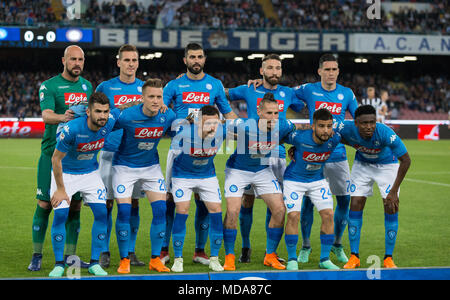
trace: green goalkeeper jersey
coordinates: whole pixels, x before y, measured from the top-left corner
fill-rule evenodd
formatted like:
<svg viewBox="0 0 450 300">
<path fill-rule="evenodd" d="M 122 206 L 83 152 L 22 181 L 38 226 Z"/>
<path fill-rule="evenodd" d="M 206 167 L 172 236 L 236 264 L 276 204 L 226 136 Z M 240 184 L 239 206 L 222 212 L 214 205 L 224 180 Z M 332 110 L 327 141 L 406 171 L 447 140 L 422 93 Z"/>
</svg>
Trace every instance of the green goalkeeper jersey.
<svg viewBox="0 0 450 300">
<path fill-rule="evenodd" d="M 60 74 L 43 82 L 40 87 L 39 92 L 40 105 L 41 111 L 48 109 L 50 109 L 57 114 L 64 114 L 66 110 L 70 108 L 70 106 L 76 105 L 82 103 L 86 103 L 93 92 L 92 84 L 87 80 L 80 76 L 78 81 L 74 82 L 64 79 L 61 74 Z M 43 138 L 41 144 L 41 150 L 43 153 L 51 156 L 53 154 L 56 143 L 56 133 L 58 124 L 45 124 L 45 129 Z"/>
</svg>

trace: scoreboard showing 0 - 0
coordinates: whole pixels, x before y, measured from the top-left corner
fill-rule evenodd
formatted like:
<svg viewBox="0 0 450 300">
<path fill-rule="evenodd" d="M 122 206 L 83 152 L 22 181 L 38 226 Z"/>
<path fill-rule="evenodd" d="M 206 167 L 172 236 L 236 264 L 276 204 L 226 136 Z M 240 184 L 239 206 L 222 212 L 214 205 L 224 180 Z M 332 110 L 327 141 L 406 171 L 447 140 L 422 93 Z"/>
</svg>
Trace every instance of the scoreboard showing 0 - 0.
<svg viewBox="0 0 450 300">
<path fill-rule="evenodd" d="M 59 28 L 55 29 L 49 28 L 21 28 L 21 40 L 26 43 L 32 43 L 31 47 L 65 47 L 69 45 L 74 43 L 78 44 L 83 47 L 88 47 L 94 45 L 94 30 L 90 29 L 72 28 Z"/>
<path fill-rule="evenodd" d="M 0 27 L 0 46 L 5 47 L 32 48 L 64 48 L 72 44 L 76 44 L 84 48 L 91 48 L 95 46 L 95 29 L 79 28 L 60 28 L 14 27 Z"/>
<path fill-rule="evenodd" d="M 22 29 L 22 39 L 26 42 L 40 41 L 44 41 L 50 43 L 52 43 L 56 41 L 56 31 L 52 30 L 40 29 Z"/>
</svg>

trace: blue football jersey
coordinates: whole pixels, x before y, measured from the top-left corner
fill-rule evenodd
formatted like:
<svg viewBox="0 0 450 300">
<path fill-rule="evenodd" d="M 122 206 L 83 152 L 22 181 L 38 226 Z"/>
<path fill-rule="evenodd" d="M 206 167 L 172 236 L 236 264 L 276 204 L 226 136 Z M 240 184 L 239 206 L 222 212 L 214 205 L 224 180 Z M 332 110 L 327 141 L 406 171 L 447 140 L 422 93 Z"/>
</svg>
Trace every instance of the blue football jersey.
<svg viewBox="0 0 450 300">
<path fill-rule="evenodd" d="M 355 96 L 351 89 L 338 84 L 334 90 L 328 91 L 323 88 L 321 82 L 314 83 L 306 83 L 295 88 L 297 97 L 301 99 L 305 102 L 309 111 L 310 121 L 312 125 L 314 112 L 318 109 L 325 108 L 331 112 L 333 116 L 334 122 L 340 122 L 344 121 L 346 112 L 349 111 L 353 117 L 358 104 Z M 328 162 L 337 162 L 347 160 L 345 146 L 341 144 L 333 152 Z"/>
<path fill-rule="evenodd" d="M 151 118 L 143 113 L 143 104 L 138 104 L 123 111 L 114 126 L 119 129 L 123 129 L 123 136 L 118 149 L 114 154 L 113 165 L 124 165 L 133 168 L 138 168 L 147 167 L 159 163 L 159 156 L 157 150 L 158 143 L 167 131 L 170 133 L 171 125 L 175 118 L 175 113 L 169 108 L 165 113 L 157 112 L 159 113 Z"/>
<path fill-rule="evenodd" d="M 294 155 L 295 161 L 291 161 L 287 167 L 284 174 L 284 180 L 288 180 L 302 182 L 311 182 L 324 179 L 323 170 L 324 163 L 330 158 L 333 151 L 339 145 L 341 138 L 339 133 L 334 134 L 328 141 L 322 144 L 317 144 L 313 139 L 313 130 L 298 130 L 290 134 L 289 134 L 285 141 L 295 146 L 295 150 Z"/>
<path fill-rule="evenodd" d="M 226 126 L 219 125 L 215 137 L 203 139 L 199 136 L 198 130 L 198 126 L 193 125 L 189 128 L 185 128 L 174 137 L 172 141 L 172 149 L 176 152 L 180 152 L 173 161 L 172 172 L 172 177 L 177 178 L 209 178 L 215 176 L 214 158 L 221 147 L 226 136 Z"/>
<path fill-rule="evenodd" d="M 404 155 L 408 151 L 402 141 L 394 131 L 386 125 L 381 123 L 376 123 L 376 128 L 373 136 L 369 139 L 363 139 L 360 135 L 358 129 L 353 121 L 345 121 L 337 124 L 336 129 L 342 136 L 343 139 L 351 146 L 356 149 L 355 160 L 367 163 L 382 164 L 398 163 L 398 158 Z"/>
<path fill-rule="evenodd" d="M 111 108 L 114 107 L 119 107 L 124 104 L 131 102 L 139 101 L 140 102 L 142 98 L 142 88 L 144 81 L 136 78 L 133 83 L 125 83 L 120 80 L 119 76 L 118 76 L 107 81 L 101 82 L 97 88 L 96 87 L 96 92 L 103 92 L 107 96 L 110 101 Z M 109 135 L 107 140 L 105 140 L 104 150 L 107 151 L 113 152 L 117 151 L 121 141 L 123 130 L 116 130 Z"/>
<path fill-rule="evenodd" d="M 228 90 L 230 101 L 245 100 L 247 105 L 247 114 L 248 118 L 255 119 L 259 118 L 257 113 L 257 109 L 266 92 L 270 92 L 274 94 L 274 99 L 278 102 L 279 114 L 279 118 L 286 119 L 286 112 L 289 107 L 295 111 L 300 112 L 306 104 L 297 98 L 295 90 L 287 86 L 277 85 L 277 88 L 273 90 L 267 89 L 262 85 L 255 88 L 252 86 L 242 85 Z M 280 145 L 280 158 L 286 158 L 286 153 L 284 145 Z"/>
<path fill-rule="evenodd" d="M 290 121 L 286 119 L 278 119 L 277 125 L 271 131 L 267 132 L 261 131 L 258 126 L 259 119 L 237 119 L 227 124 L 230 128 L 227 129 L 237 134 L 237 146 L 234 152 L 227 161 L 226 166 L 232 168 L 246 171 L 257 172 L 266 168 L 269 166 L 268 162 L 263 160 L 273 156 L 279 155 L 278 151 L 281 140 L 295 130 L 295 125 Z"/>
<path fill-rule="evenodd" d="M 164 103 L 168 106 L 173 102 L 173 109 L 176 114 L 177 119 L 184 119 L 192 112 L 196 112 L 204 106 L 207 105 L 216 105 L 222 114 L 226 114 L 232 111 L 225 94 L 224 88 L 221 81 L 207 74 L 200 80 L 190 80 L 186 74 L 179 78 L 172 80 L 164 87 L 163 94 Z"/>
<path fill-rule="evenodd" d="M 73 174 L 85 174 L 90 173 L 98 169 L 97 154 L 103 148 L 105 141 L 112 130 L 113 130 L 115 123 L 119 116 L 121 110 L 113 109 L 105 126 L 101 128 L 96 132 L 89 129 L 87 122 L 87 115 L 79 117 L 70 121 L 64 126 L 57 139 L 56 149 L 62 152 L 66 153 L 66 155 L 62 160 L 62 168 L 64 173 Z"/>
</svg>

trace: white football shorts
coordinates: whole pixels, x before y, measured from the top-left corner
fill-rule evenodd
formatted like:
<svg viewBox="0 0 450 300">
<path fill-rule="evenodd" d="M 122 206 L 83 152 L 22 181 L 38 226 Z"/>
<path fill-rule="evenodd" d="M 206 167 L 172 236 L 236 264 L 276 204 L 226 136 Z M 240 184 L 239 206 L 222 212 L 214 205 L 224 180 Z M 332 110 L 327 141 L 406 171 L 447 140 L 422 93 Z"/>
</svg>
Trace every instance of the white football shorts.
<svg viewBox="0 0 450 300">
<path fill-rule="evenodd" d="M 92 203 L 102 203 L 106 204 L 106 190 L 98 170 L 93 171 L 93 172 L 85 174 L 70 174 L 62 173 L 65 190 L 70 200 L 75 193 L 80 192 L 85 205 Z M 51 181 L 50 194 L 52 197 L 56 189 L 56 182 L 52 170 Z M 69 204 L 65 201 L 62 201 L 60 205 L 54 209 L 68 208 Z"/>
<path fill-rule="evenodd" d="M 378 164 L 366 163 L 355 160 L 352 167 L 351 176 L 351 183 L 350 188 L 351 196 L 369 197 L 373 195 L 373 186 L 376 181 L 381 195 L 383 199 L 387 196 L 396 178 L 399 166 L 399 163 L 387 164 Z"/>
<path fill-rule="evenodd" d="M 325 209 L 333 209 L 333 198 L 329 188 L 328 182 L 325 179 L 311 182 L 299 182 L 287 180 L 284 181 L 283 193 L 283 197 L 285 205 L 287 209 L 287 213 L 294 212 L 301 212 L 302 202 L 303 196 L 308 196 L 318 211 Z"/>
<path fill-rule="evenodd" d="M 99 168 L 100 174 L 106 189 L 106 200 L 110 200 L 114 199 L 114 191 L 112 183 L 112 163 L 114 155 L 114 152 L 106 151 L 102 150 L 99 154 Z M 135 185 L 133 189 L 132 199 L 137 199 L 145 197 L 145 193 L 141 189 L 139 185 Z"/>
<path fill-rule="evenodd" d="M 269 167 L 257 172 L 244 171 L 232 168 L 226 168 L 225 171 L 225 184 L 224 182 L 225 197 L 242 197 L 243 194 L 246 187 L 250 185 L 254 188 L 256 195 L 260 196 L 266 194 L 274 194 L 278 193 L 281 194 L 282 192 L 280 185 L 278 181 L 270 168 Z"/>
<path fill-rule="evenodd" d="M 132 168 L 122 165 L 118 165 L 112 166 L 112 175 L 113 173 L 112 181 L 114 192 L 114 197 L 117 199 L 132 197 L 134 186 L 137 185 L 144 191 L 148 191 L 162 193 L 166 193 L 165 181 L 159 163 L 148 167 L 138 168 Z"/>
<path fill-rule="evenodd" d="M 283 181 L 284 173 L 286 169 L 286 160 L 285 158 L 273 157 L 269 157 L 270 168 L 282 188 L 283 188 Z M 247 186 L 245 190 L 244 189 L 244 194 L 251 195 L 255 195 L 253 186 Z"/>
<path fill-rule="evenodd" d="M 212 177 L 208 178 L 198 179 L 188 178 L 172 178 L 172 184 L 173 198 L 175 203 L 180 202 L 187 201 L 191 200 L 192 193 L 198 193 L 202 201 L 207 202 L 222 203 L 222 198 L 219 183 L 216 177 Z"/>
<path fill-rule="evenodd" d="M 343 161 L 337 162 L 326 162 L 324 166 L 324 176 L 328 182 L 332 194 L 339 196 L 350 195 L 350 172 L 349 165 L 347 160 Z"/>
</svg>

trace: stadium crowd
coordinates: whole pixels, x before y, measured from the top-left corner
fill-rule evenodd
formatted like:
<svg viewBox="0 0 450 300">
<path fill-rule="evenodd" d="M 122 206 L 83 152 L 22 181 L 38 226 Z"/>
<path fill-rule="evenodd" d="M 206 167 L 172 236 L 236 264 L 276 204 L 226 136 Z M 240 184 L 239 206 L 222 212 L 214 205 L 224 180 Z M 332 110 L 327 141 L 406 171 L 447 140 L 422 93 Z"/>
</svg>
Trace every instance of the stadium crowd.
<svg viewBox="0 0 450 300">
<path fill-rule="evenodd" d="M 366 89 L 368 85 L 375 85 L 379 91 L 385 88 L 389 93 L 389 99 L 388 104 L 392 119 L 400 119 L 403 110 L 432 113 L 446 113 L 450 107 L 450 89 L 449 78 L 443 75 L 434 77 L 427 75 L 412 79 L 408 82 L 403 81 L 399 82 L 390 81 L 381 75 L 372 76 L 359 74 L 345 74 L 340 77 L 339 83 L 352 88 L 358 100 L 366 96 Z M 0 76 L 0 117 L 41 117 L 38 90 L 42 81 L 55 75 L 49 72 L 7 72 L 1 71 Z M 234 87 L 241 84 L 245 84 L 249 78 L 246 74 L 218 72 L 210 74 L 221 80 L 225 87 Z M 296 73 L 283 75 L 282 84 L 289 86 L 294 86 L 308 82 L 314 82 L 319 79 L 313 74 Z M 106 79 L 115 76 L 115 74 L 105 74 L 99 71 L 85 72 L 83 76 L 91 82 L 95 88 L 98 84 Z M 144 77 L 141 71 L 137 76 L 142 79 L 155 77 L 159 77 L 166 83 L 177 76 L 177 72 L 149 73 Z M 235 111 L 241 114 L 246 110 L 245 106 L 239 102 L 233 104 Z M 298 117 L 306 117 L 306 111 L 302 114 Z"/>
<path fill-rule="evenodd" d="M 365 0 L 338 0 L 316 1 L 311 0 L 299 1 L 288 1 L 272 0 L 274 17 L 266 17 L 262 7 L 256 0 L 241 1 L 235 0 L 181 0 L 182 6 L 174 12 L 169 12 L 163 26 L 172 28 L 221 29 L 262 29 L 267 30 L 272 28 L 287 30 L 347 30 L 367 32 L 392 32 L 421 33 L 425 32 L 450 33 L 450 6 L 446 5 L 446 1 L 430 0 L 420 2 L 429 2 L 431 9 L 430 11 L 416 9 L 406 6 L 397 11 L 381 11 L 381 19 L 370 20 L 365 16 L 369 5 Z M 88 7 L 81 19 L 82 23 L 88 25 L 97 25 L 101 24 L 135 26 L 149 26 L 154 27 L 158 25 L 158 17 L 163 10 L 167 1 L 153 0 L 147 7 L 140 1 L 102 1 L 92 0 L 88 2 Z M 70 21 L 65 14 L 57 15 L 49 0 L 17 0 L 13 1 L 0 1 L 0 24 L 17 24 L 36 25 L 56 22 L 69 23 L 78 21 Z M 404 2 L 416 2 L 414 1 L 400 1 Z"/>
</svg>

